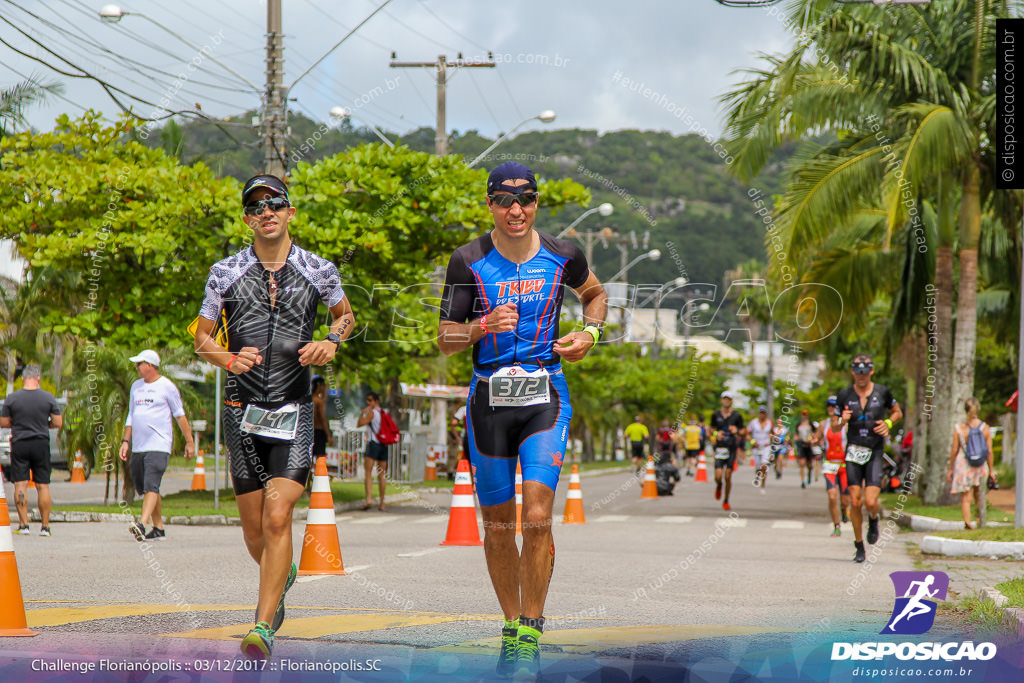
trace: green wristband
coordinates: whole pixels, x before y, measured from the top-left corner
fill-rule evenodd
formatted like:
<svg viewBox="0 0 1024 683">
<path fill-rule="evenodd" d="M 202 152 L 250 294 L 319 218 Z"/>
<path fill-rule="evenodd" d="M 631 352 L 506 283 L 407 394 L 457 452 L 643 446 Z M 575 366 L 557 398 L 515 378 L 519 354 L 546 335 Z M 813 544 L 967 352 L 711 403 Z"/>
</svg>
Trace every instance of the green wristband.
<svg viewBox="0 0 1024 683">
<path fill-rule="evenodd" d="M 600 337 L 600 331 L 595 325 L 589 325 L 584 327 L 582 331 L 587 333 L 591 335 L 593 339 L 595 344 L 596 344 Z"/>
<path fill-rule="evenodd" d="M 885 419 L 884 422 L 887 426 L 887 428 L 891 430 L 893 427 L 893 423 L 891 419 Z"/>
</svg>

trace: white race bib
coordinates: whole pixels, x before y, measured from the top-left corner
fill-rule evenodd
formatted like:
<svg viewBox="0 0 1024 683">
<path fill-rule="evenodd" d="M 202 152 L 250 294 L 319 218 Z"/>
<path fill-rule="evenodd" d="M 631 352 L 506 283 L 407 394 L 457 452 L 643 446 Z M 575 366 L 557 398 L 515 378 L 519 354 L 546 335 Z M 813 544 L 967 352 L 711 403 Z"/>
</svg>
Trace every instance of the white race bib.
<svg viewBox="0 0 1024 683">
<path fill-rule="evenodd" d="M 837 462 L 826 461 L 822 463 L 822 470 L 824 474 L 835 474 L 839 471 L 841 464 Z"/>
<path fill-rule="evenodd" d="M 847 446 L 846 457 L 846 461 L 854 463 L 859 465 L 863 465 L 869 461 L 874 453 L 873 449 L 866 447 L 852 444 Z"/>
<path fill-rule="evenodd" d="M 292 402 L 284 405 L 274 410 L 268 410 L 251 404 L 247 405 L 243 415 L 240 428 L 241 432 L 287 441 L 294 440 L 297 432 L 299 412 L 299 404 Z"/>
<path fill-rule="evenodd" d="M 496 371 L 488 378 L 489 392 L 489 406 L 494 407 L 522 407 L 541 404 L 546 404 L 550 402 L 550 389 L 549 374 L 543 367 L 533 371 L 528 371 L 520 366 L 507 366 Z"/>
<path fill-rule="evenodd" d="M 724 460 L 729 458 L 730 453 L 728 448 L 720 447 L 715 449 L 715 458 Z"/>
</svg>

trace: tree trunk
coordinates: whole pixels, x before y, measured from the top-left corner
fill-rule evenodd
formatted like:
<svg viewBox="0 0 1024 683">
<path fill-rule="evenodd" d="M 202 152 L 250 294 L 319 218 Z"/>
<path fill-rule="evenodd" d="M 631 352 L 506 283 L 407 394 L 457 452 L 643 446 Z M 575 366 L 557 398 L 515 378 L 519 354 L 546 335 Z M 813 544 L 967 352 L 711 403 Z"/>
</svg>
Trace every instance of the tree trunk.
<svg viewBox="0 0 1024 683">
<path fill-rule="evenodd" d="M 950 401 L 953 391 L 953 379 L 951 371 L 952 346 L 953 249 L 949 246 L 940 246 L 936 252 L 934 311 L 934 324 L 930 309 L 926 331 L 927 358 L 929 369 L 926 377 L 924 397 L 919 409 L 929 418 L 927 442 L 920 440 L 915 436 L 915 454 L 923 456 L 916 460 L 925 470 L 918 475 L 920 479 L 918 488 L 923 502 L 928 505 L 943 505 L 949 502 L 947 474 L 948 460 L 955 417 Z M 919 443 L 925 450 L 916 448 Z"/>
<path fill-rule="evenodd" d="M 928 371 L 928 348 L 927 337 L 922 334 L 916 339 L 916 345 L 919 350 L 915 364 L 915 403 L 916 411 L 912 415 L 913 433 L 912 456 L 912 464 L 921 464 L 927 462 L 927 456 L 932 415 L 921 410 L 926 402 L 925 394 Z M 912 491 L 923 496 L 922 478 L 920 474 L 914 474 L 912 480 L 913 484 Z"/>
<path fill-rule="evenodd" d="M 966 174 L 963 185 L 959 229 L 960 234 L 959 249 L 960 273 L 957 302 L 957 313 L 953 367 L 954 391 L 952 395 L 954 409 L 959 414 L 967 398 L 974 396 L 974 369 L 976 346 L 978 266 L 978 245 L 980 238 L 981 215 L 980 196 L 980 174 L 977 165 L 971 165 Z"/>
</svg>

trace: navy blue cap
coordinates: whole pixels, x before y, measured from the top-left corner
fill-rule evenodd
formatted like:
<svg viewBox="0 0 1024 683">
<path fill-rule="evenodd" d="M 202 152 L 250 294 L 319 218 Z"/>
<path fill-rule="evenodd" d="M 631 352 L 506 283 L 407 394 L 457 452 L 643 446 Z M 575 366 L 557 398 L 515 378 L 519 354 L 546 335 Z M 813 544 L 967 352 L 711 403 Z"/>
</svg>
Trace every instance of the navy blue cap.
<svg viewBox="0 0 1024 683">
<path fill-rule="evenodd" d="M 762 412 L 767 413 L 768 411 L 768 409 L 766 405 L 761 405 L 759 408 L 759 412 Z"/>
<path fill-rule="evenodd" d="M 242 201 L 244 207 L 250 193 L 259 188 L 264 188 L 279 196 L 289 199 L 287 187 L 282 180 L 275 176 L 271 175 L 262 174 L 254 176 L 245 182 L 243 186 Z"/>
<path fill-rule="evenodd" d="M 498 191 L 504 191 L 514 194 L 537 191 L 537 183 L 533 172 L 523 164 L 509 160 L 497 166 L 490 173 L 487 184 L 487 194 L 492 194 Z"/>
<path fill-rule="evenodd" d="M 830 405 L 834 406 L 838 406 L 837 397 L 833 395 L 828 397 L 826 402 L 826 406 Z"/>
</svg>

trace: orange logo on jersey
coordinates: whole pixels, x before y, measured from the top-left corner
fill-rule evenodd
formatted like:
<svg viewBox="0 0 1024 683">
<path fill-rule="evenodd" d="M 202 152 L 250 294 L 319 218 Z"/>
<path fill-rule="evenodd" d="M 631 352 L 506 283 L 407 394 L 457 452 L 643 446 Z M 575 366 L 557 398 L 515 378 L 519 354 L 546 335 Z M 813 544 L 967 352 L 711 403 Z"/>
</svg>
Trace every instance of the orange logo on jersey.
<svg viewBox="0 0 1024 683">
<path fill-rule="evenodd" d="M 502 282 L 498 282 L 498 292 L 497 297 L 502 298 L 506 296 L 523 295 L 541 291 L 545 283 L 545 279 L 533 279 L 529 280 L 522 280 Z"/>
<path fill-rule="evenodd" d="M 556 467 L 561 467 L 564 457 L 562 453 L 556 451 L 555 453 L 551 453 L 552 461 L 551 466 Z"/>
</svg>

